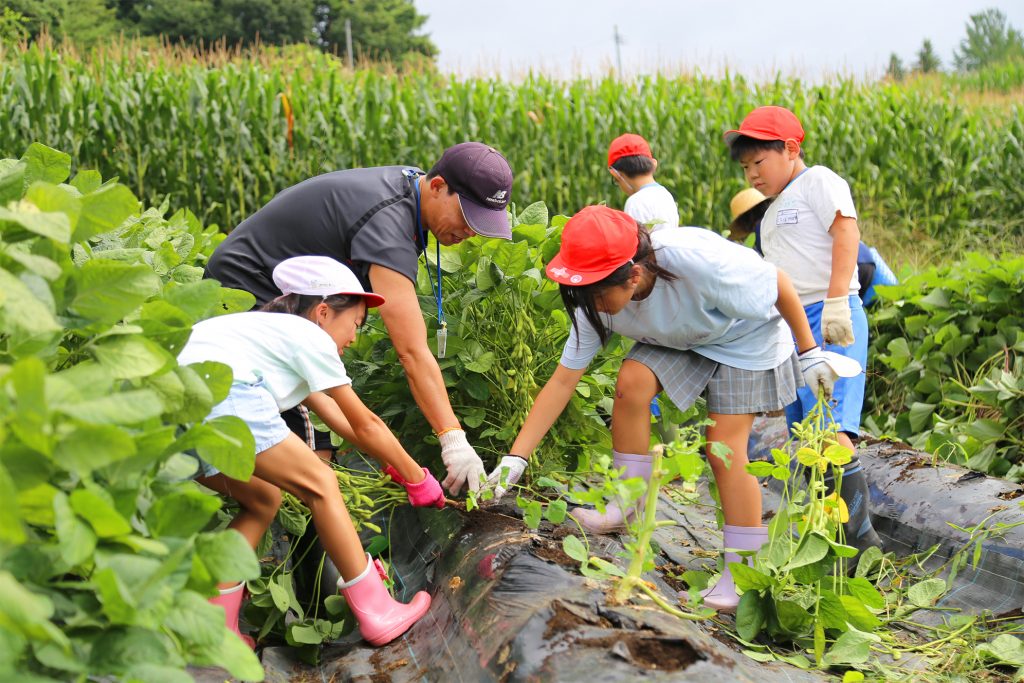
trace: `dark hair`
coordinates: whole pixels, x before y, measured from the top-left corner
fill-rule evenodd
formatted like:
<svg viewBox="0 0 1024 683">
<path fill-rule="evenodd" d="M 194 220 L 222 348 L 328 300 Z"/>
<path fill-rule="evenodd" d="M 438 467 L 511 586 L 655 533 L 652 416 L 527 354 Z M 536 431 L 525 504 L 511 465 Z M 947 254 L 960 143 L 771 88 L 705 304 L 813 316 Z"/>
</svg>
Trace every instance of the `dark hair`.
<svg viewBox="0 0 1024 683">
<path fill-rule="evenodd" d="M 640 155 L 622 156 L 614 162 L 611 167 L 623 175 L 630 178 L 652 173 L 655 169 L 655 162 L 651 157 Z"/>
<path fill-rule="evenodd" d="M 576 313 L 577 309 L 582 310 L 585 317 L 597 333 L 603 346 L 611 336 L 601 313 L 596 310 L 596 295 L 609 288 L 625 284 L 629 279 L 632 265 L 640 265 L 659 278 L 668 281 L 677 279 L 676 275 L 658 265 L 648 230 L 637 223 L 638 235 L 638 248 L 632 260 L 621 266 L 600 281 L 588 285 L 578 286 L 560 284 L 560 294 L 574 328 L 579 336 L 579 329 Z"/>
<path fill-rule="evenodd" d="M 781 152 L 785 151 L 785 141 L 781 140 L 762 140 L 743 135 L 739 135 L 732 143 L 730 147 L 730 156 L 733 161 L 739 161 L 748 154 L 760 151 L 774 151 Z M 801 145 L 799 156 L 802 160 L 804 157 L 804 151 Z"/>
<path fill-rule="evenodd" d="M 771 198 L 767 198 L 741 214 L 734 219 L 730 225 L 730 229 L 734 232 L 739 233 L 744 233 L 744 237 L 752 232 L 763 217 L 772 201 Z"/>
<path fill-rule="evenodd" d="M 426 175 L 427 182 L 435 177 L 441 177 L 446 183 L 449 196 L 450 195 L 456 192 L 455 191 L 445 178 L 438 172 L 436 164 L 429 171 Z"/>
<path fill-rule="evenodd" d="M 363 301 L 363 297 L 356 295 L 330 295 L 323 297 L 316 295 L 306 295 L 291 293 L 276 298 L 264 305 L 258 310 L 265 312 L 289 313 L 308 318 L 311 310 L 321 302 L 326 303 L 335 313 L 340 313 L 357 305 Z"/>
</svg>

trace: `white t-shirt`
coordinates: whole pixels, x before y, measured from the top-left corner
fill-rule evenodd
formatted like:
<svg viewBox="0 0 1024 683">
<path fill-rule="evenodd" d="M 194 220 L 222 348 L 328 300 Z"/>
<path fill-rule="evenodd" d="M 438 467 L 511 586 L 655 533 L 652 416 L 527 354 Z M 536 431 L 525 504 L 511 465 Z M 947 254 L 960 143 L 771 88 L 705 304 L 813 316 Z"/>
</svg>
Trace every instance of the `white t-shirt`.
<svg viewBox="0 0 1024 683">
<path fill-rule="evenodd" d="M 651 236 L 658 264 L 678 277 L 673 282 L 658 278 L 649 296 L 641 301 L 631 301 L 620 313 L 605 317 L 607 327 L 612 331 L 641 342 L 682 350 L 691 350 L 714 361 L 741 369 L 766 370 L 777 367 L 794 353 L 794 343 L 789 331 L 774 305 L 777 300 L 777 268 L 766 262 L 753 250 L 727 240 L 709 230 L 694 226 L 656 232 Z M 584 369 L 601 348 L 598 335 L 582 313 L 578 310 L 579 337 L 572 328 L 560 361 L 568 369 Z"/>
<path fill-rule="evenodd" d="M 838 214 L 856 219 L 857 217 L 848 183 L 833 171 L 823 166 L 813 166 L 798 175 L 769 206 L 761 222 L 761 246 L 765 259 L 784 271 L 791 279 L 804 306 L 824 300 L 827 296 L 832 268 L 832 254 L 833 240 L 829 231 Z M 859 289 L 857 268 L 853 268 L 849 294 L 856 295 Z"/>
<path fill-rule="evenodd" d="M 677 205 L 671 193 L 661 185 L 655 182 L 643 186 L 627 198 L 624 207 L 625 212 L 653 232 L 663 227 L 677 227 L 679 223 L 679 214 Z"/>
<path fill-rule="evenodd" d="M 193 328 L 190 338 L 178 357 L 179 364 L 184 365 L 206 361 L 222 362 L 232 368 L 235 381 L 253 382 L 262 377 L 281 411 L 293 408 L 315 391 L 351 384 L 333 339 L 315 323 L 292 313 L 246 312 L 217 317 L 197 323 Z"/>
</svg>

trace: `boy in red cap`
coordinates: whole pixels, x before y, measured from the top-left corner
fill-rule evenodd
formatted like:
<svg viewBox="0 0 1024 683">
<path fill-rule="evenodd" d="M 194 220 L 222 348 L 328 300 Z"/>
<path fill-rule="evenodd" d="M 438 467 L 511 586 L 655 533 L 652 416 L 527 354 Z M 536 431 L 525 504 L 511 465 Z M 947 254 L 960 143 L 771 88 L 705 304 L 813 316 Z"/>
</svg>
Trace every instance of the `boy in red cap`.
<svg viewBox="0 0 1024 683">
<path fill-rule="evenodd" d="M 826 166 L 806 166 L 801 147 L 805 132 L 799 120 L 790 110 L 776 106 L 762 106 L 749 113 L 739 128 L 723 134 L 732 159 L 740 163 L 750 186 L 772 199 L 761 220 L 760 245 L 765 259 L 790 275 L 815 335 L 815 341 L 829 350 L 856 360 L 862 366 L 866 366 L 868 338 L 867 322 L 860 297 L 857 264 L 860 235 L 856 212 L 848 183 Z M 869 486 L 856 455 L 844 469 L 839 493 L 848 506 L 850 517 L 844 527 L 847 543 L 863 550 L 870 546 L 882 547 L 868 514 Z M 858 436 L 865 385 L 864 373 L 836 382 L 832 416 L 838 427 L 840 443 L 853 451 L 852 437 Z M 816 392 L 802 388 L 796 401 L 785 409 L 788 423 L 802 421 L 817 402 Z"/>
<path fill-rule="evenodd" d="M 746 471 L 748 438 L 755 413 L 781 409 L 795 398 L 797 387 L 805 382 L 828 393 L 837 376 L 861 371 L 855 362 L 820 350 L 815 342 L 796 293 L 787 275 L 749 250 L 703 228 L 685 227 L 651 233 L 625 213 L 603 206 L 582 208 L 563 228 L 560 249 L 545 271 L 557 283 L 573 326 L 557 368 L 538 395 L 507 457 L 527 459 L 569 402 L 589 363 L 614 332 L 636 341 L 619 368 L 612 418 L 613 464 L 628 478 L 652 479 L 652 462 L 648 454 L 651 425 L 650 400 L 662 390 L 684 411 L 704 393 L 712 423 L 707 430 L 707 441 L 724 443 L 732 452 L 730 467 L 721 458 L 708 456 L 722 498 L 725 549 L 758 550 L 767 539 L 767 529 L 762 526 L 761 492 L 757 480 Z M 602 533 L 619 530 L 637 509 L 612 502 L 605 511 L 574 509 L 571 515 L 588 531 Z M 726 569 L 714 587 L 703 592 L 704 604 L 722 611 L 734 611 L 739 601 L 728 564 L 740 561 L 737 553 L 726 551 Z"/>
<path fill-rule="evenodd" d="M 675 227 L 679 225 L 679 214 L 677 204 L 671 193 L 653 178 L 659 162 L 653 157 L 648 142 L 639 135 L 628 133 L 613 139 L 608 151 L 608 170 L 627 197 L 623 211 L 653 231 L 663 227 Z"/>
</svg>

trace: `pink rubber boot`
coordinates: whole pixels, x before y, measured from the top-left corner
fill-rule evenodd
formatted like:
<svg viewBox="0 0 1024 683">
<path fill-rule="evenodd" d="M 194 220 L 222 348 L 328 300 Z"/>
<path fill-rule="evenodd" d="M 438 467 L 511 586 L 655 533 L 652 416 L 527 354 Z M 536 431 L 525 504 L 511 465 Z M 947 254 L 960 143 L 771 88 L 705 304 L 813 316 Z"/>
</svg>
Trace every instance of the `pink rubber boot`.
<svg viewBox="0 0 1024 683">
<path fill-rule="evenodd" d="M 624 512 L 618 504 L 607 504 L 605 514 L 600 513 L 596 510 L 584 508 L 576 508 L 570 513 L 581 525 L 587 531 L 600 534 L 623 530 L 627 519 L 632 518 L 636 512 L 636 507 L 630 508 Z M 621 453 L 613 450 L 613 464 L 616 469 L 626 467 L 621 479 L 640 477 L 649 482 L 652 472 L 652 458 L 647 455 Z"/>
<path fill-rule="evenodd" d="M 704 605 L 717 611 L 731 613 L 736 610 L 739 600 L 734 581 L 729 567 L 730 563 L 741 562 L 750 565 L 750 558 L 745 558 L 735 553 L 724 552 L 725 568 L 719 580 L 713 588 L 702 591 Z M 725 525 L 723 531 L 723 538 L 724 547 L 742 550 L 757 551 L 768 541 L 768 529 L 764 527 L 744 527 Z M 679 597 L 686 599 L 687 592 L 680 592 Z"/>
<path fill-rule="evenodd" d="M 238 624 L 240 607 L 245 594 L 245 583 L 241 583 L 231 588 L 221 589 L 218 596 L 209 599 L 210 603 L 222 607 L 225 612 L 225 623 L 228 629 L 236 634 L 251 648 L 255 648 L 255 641 L 251 637 L 240 632 Z"/>
<path fill-rule="evenodd" d="M 404 604 L 393 599 L 383 581 L 386 574 L 379 562 L 371 559 L 367 553 L 367 567 L 359 576 L 347 582 L 338 581 L 338 589 L 346 599 L 350 608 L 357 619 L 362 637 L 373 645 L 378 646 L 388 643 L 402 635 L 427 612 L 431 602 L 430 595 L 423 591 L 416 593 L 410 603 Z"/>
</svg>

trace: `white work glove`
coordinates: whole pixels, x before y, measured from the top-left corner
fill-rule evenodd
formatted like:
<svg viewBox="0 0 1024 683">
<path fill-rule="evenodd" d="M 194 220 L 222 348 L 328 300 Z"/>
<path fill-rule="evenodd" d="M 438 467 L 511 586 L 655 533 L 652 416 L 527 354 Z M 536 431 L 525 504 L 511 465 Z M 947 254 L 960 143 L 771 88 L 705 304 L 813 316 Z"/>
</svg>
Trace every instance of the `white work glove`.
<svg viewBox="0 0 1024 683">
<path fill-rule="evenodd" d="M 494 501 L 500 500 L 507 491 L 520 480 L 528 464 L 527 460 L 518 456 L 509 454 L 504 456 L 488 477 L 487 482 L 487 487 L 494 487 Z M 508 472 L 503 486 L 501 481 L 504 472 Z"/>
<path fill-rule="evenodd" d="M 470 491 L 477 492 L 480 485 L 480 478 L 485 472 L 482 461 L 473 448 L 467 441 L 466 434 L 462 429 L 446 431 L 439 438 L 442 460 L 447 470 L 447 476 L 441 484 L 454 495 L 460 491 L 464 485 L 468 485 Z"/>
<path fill-rule="evenodd" d="M 848 296 L 825 298 L 821 315 L 821 333 L 825 344 L 834 344 L 840 346 L 848 346 L 854 344 L 854 337 L 851 313 Z"/>
<path fill-rule="evenodd" d="M 823 391 L 827 399 L 831 399 L 835 382 L 840 377 L 851 377 L 859 374 L 862 370 L 859 363 L 855 360 L 830 351 L 825 351 L 817 346 L 798 355 L 801 372 L 808 387 L 816 396 L 819 390 Z"/>
</svg>

